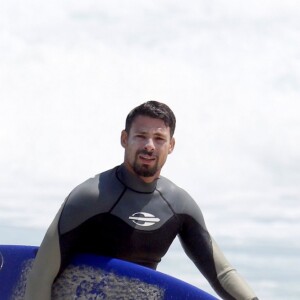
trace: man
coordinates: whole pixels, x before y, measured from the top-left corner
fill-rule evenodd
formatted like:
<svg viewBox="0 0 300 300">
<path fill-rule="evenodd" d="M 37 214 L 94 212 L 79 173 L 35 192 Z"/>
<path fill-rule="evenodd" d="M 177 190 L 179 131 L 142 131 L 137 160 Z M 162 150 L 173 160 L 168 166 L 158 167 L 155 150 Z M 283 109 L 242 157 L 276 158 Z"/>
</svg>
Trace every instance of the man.
<svg viewBox="0 0 300 300">
<path fill-rule="evenodd" d="M 25 300 L 51 300 L 51 287 L 53 282 L 64 269 L 74 253 L 83 252 L 94 253 L 126 260 L 155 269 L 174 239 L 178 235 L 185 251 L 222 299 L 257 299 L 252 291 L 234 269 L 229 264 L 212 238 L 206 228 L 202 214 L 196 203 L 186 192 L 164 177 L 160 176 L 161 170 L 166 161 L 168 156 L 174 149 L 175 141 L 173 136 L 176 122 L 174 114 L 167 105 L 154 101 L 149 101 L 132 110 L 127 117 L 125 129 L 121 134 L 121 144 L 125 150 L 124 161 L 121 165 L 98 175 L 75 188 L 67 198 L 48 230 L 38 252 L 34 265 L 28 280 Z M 145 222 L 141 216 L 149 216 L 153 216 L 152 222 Z"/>
</svg>

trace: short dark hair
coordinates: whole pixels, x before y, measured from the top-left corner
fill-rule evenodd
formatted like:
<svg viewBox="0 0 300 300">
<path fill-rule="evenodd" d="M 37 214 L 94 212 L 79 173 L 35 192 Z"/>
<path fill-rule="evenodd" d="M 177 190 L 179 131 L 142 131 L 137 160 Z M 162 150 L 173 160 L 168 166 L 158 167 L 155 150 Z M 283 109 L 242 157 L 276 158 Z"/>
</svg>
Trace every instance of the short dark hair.
<svg viewBox="0 0 300 300">
<path fill-rule="evenodd" d="M 126 119 L 126 122 L 125 129 L 128 134 L 135 118 L 140 115 L 163 120 L 166 126 L 170 127 L 170 134 L 172 138 L 175 130 L 176 123 L 176 119 L 175 116 L 173 112 L 166 104 L 156 101 L 151 100 L 144 103 L 131 110 Z"/>
</svg>

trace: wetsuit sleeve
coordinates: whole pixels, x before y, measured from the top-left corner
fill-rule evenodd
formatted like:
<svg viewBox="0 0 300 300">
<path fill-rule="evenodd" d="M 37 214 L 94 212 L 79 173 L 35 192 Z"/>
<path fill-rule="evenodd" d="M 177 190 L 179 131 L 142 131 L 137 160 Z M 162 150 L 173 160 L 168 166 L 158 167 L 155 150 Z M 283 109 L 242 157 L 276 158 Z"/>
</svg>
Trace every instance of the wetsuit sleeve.
<svg viewBox="0 0 300 300">
<path fill-rule="evenodd" d="M 58 229 L 58 224 L 63 207 L 62 207 L 49 227 L 43 240 L 38 251 L 35 259 L 33 265 L 33 267 L 29 275 L 27 280 L 25 296 L 25 300 L 51 300 L 51 293 L 52 285 L 60 269 L 61 260 Z"/>
<path fill-rule="evenodd" d="M 195 203 L 190 205 L 185 214 L 182 228 L 179 237 L 185 251 L 190 258 L 205 277 L 213 288 L 222 299 L 229 300 L 235 299 L 240 300 L 250 300 L 258 299 L 252 290 L 227 260 L 216 243 L 210 235 L 207 229 L 201 212 L 198 206 Z"/>
<path fill-rule="evenodd" d="M 33 267 L 29 275 L 27 282 L 27 286 L 25 296 L 25 300 L 51 300 L 52 285 L 56 279 L 68 264 L 74 252 L 74 249 L 82 242 L 82 237 L 80 229 L 82 224 L 91 216 L 95 214 L 95 208 L 98 204 L 99 188 L 98 189 L 99 178 L 98 176 L 93 179 L 89 179 L 75 188 L 69 195 L 49 227 L 41 244 L 34 262 Z M 99 207 L 101 212 L 102 206 Z"/>
<path fill-rule="evenodd" d="M 227 260 L 214 240 L 212 238 L 212 244 L 213 258 L 218 280 L 223 289 L 228 292 L 232 297 L 228 299 L 245 299 L 258 300 L 251 288 L 247 284 L 237 271 L 233 268 Z"/>
</svg>

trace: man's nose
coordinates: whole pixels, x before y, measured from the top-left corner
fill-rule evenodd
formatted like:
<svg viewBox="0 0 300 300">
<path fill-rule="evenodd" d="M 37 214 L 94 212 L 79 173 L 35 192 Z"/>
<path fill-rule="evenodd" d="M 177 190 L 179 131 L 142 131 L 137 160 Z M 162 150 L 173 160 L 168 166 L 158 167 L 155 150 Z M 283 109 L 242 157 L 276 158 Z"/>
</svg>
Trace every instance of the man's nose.
<svg viewBox="0 0 300 300">
<path fill-rule="evenodd" d="M 144 144 L 144 149 L 148 151 L 149 152 L 153 152 L 155 148 L 155 146 L 152 138 L 148 138 L 146 141 L 145 146 Z"/>
</svg>

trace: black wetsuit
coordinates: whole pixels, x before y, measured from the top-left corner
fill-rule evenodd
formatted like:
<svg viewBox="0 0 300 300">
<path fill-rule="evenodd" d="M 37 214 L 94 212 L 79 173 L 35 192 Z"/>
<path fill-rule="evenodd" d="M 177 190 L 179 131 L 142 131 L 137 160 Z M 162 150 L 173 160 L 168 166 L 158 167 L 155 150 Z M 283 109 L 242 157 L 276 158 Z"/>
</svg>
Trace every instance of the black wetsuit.
<svg viewBox="0 0 300 300">
<path fill-rule="evenodd" d="M 49 243 L 55 251 L 57 269 L 51 273 L 58 275 L 65 267 L 74 253 L 81 252 L 94 253 L 126 260 L 155 269 L 174 239 L 178 235 L 185 251 L 218 294 L 224 299 L 255 299 L 255 295 L 234 269 L 229 264 L 210 235 L 206 228 L 201 211 L 193 199 L 183 190 L 167 179 L 162 177 L 151 183 L 146 183 L 130 172 L 122 165 L 100 174 L 76 187 L 69 195 L 60 211 L 50 227 L 44 241 L 41 246 L 46 254 L 46 247 L 42 247 L 44 242 L 49 248 Z"/>
</svg>

